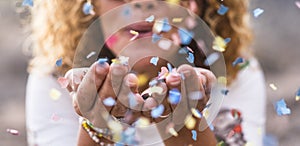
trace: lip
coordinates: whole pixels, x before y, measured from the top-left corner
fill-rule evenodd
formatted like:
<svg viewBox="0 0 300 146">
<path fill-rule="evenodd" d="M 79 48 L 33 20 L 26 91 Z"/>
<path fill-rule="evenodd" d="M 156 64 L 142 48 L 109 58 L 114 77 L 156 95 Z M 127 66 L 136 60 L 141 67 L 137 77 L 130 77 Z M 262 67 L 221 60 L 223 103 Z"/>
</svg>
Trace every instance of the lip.
<svg viewBox="0 0 300 146">
<path fill-rule="evenodd" d="M 127 31 L 131 36 L 135 36 L 129 32 L 132 30 L 137 32 L 140 34 L 136 37 L 138 38 L 142 38 L 152 36 L 153 32 L 152 33 L 153 23 L 145 22 L 141 22 L 139 23 L 135 23 L 130 25 L 126 27 L 125 26 L 125 31 Z"/>
</svg>

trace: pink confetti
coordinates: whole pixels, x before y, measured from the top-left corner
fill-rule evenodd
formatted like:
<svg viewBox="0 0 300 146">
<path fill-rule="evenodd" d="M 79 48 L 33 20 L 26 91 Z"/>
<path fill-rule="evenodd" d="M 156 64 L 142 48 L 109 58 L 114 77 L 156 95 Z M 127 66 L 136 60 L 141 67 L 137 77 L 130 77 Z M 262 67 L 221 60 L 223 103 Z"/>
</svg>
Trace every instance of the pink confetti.
<svg viewBox="0 0 300 146">
<path fill-rule="evenodd" d="M 299 8 L 300 8 L 300 1 L 295 1 L 295 5 Z"/>
<path fill-rule="evenodd" d="M 51 120 L 56 122 L 60 120 L 61 119 L 57 114 L 53 113 L 51 117 Z"/>
<path fill-rule="evenodd" d="M 6 131 L 11 134 L 14 135 L 19 135 L 19 134 L 18 130 L 12 129 L 7 129 Z"/>
<path fill-rule="evenodd" d="M 63 77 L 59 77 L 57 80 L 58 83 L 60 84 L 61 88 L 66 88 L 69 84 L 69 83 L 68 79 Z"/>
</svg>

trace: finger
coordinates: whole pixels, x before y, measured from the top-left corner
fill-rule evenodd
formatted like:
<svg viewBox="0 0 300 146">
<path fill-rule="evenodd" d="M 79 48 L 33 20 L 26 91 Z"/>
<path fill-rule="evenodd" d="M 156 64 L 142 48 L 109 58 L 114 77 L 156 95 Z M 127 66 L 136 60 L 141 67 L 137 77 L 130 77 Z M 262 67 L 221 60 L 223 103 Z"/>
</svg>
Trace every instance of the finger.
<svg viewBox="0 0 300 146">
<path fill-rule="evenodd" d="M 178 72 L 182 74 L 183 74 L 184 79 L 181 80 L 181 100 L 177 106 L 173 113 L 173 119 L 175 124 L 183 124 L 184 122 L 185 116 L 189 114 L 190 112 L 190 108 L 195 107 L 196 107 L 198 100 L 202 98 L 202 96 L 199 90 L 200 88 L 199 81 L 194 79 L 197 78 L 197 75 L 192 66 L 188 65 L 183 65 L 178 68 Z"/>
<path fill-rule="evenodd" d="M 88 70 L 90 68 L 75 68 L 70 70 L 65 74 L 64 78 L 67 79 L 68 84 L 67 87 L 66 87 L 69 92 L 75 91 L 76 92 L 78 88 L 79 84 Z"/>
<path fill-rule="evenodd" d="M 217 81 L 216 76 L 213 74 L 214 73 L 206 69 L 200 68 L 195 68 L 199 74 L 204 75 L 206 79 L 207 80 L 205 85 L 206 87 L 205 91 L 207 92 L 205 93 L 210 93 L 211 90 L 213 86 L 216 82 Z"/>
<path fill-rule="evenodd" d="M 166 83 L 169 89 L 171 89 L 175 88 L 180 89 L 181 77 L 179 73 L 174 69 L 168 74 L 168 76 L 166 78 Z"/>
<path fill-rule="evenodd" d="M 78 88 L 76 99 L 80 110 L 83 115 L 87 114 L 93 107 L 95 103 L 95 101 L 97 97 L 97 91 L 105 79 L 106 76 L 109 69 L 109 67 L 108 63 L 101 63 L 95 62 L 90 68 L 84 77 Z"/>
</svg>

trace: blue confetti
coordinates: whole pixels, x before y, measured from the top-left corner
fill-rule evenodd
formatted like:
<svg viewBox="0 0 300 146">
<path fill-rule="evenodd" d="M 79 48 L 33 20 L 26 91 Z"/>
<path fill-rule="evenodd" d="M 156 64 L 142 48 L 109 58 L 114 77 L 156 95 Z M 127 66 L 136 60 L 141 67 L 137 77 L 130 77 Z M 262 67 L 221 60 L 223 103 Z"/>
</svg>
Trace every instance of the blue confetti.
<svg viewBox="0 0 300 146">
<path fill-rule="evenodd" d="M 175 89 L 171 89 L 169 92 L 169 98 L 168 99 L 171 104 L 178 104 L 180 102 L 181 98 L 181 94 L 178 89 L 174 88 Z"/>
<path fill-rule="evenodd" d="M 193 53 L 189 52 L 188 55 L 188 57 L 186 58 L 189 63 L 194 63 L 194 57 Z"/>
<path fill-rule="evenodd" d="M 299 88 L 296 94 L 296 96 L 300 96 L 300 88 Z"/>
<path fill-rule="evenodd" d="M 89 15 L 92 14 L 93 6 L 90 2 L 86 2 L 85 4 L 84 2 L 83 8 L 83 12 L 85 15 Z"/>
<path fill-rule="evenodd" d="M 185 47 L 181 47 L 183 48 L 179 49 L 178 53 L 181 54 L 186 54 L 190 51 Z"/>
<path fill-rule="evenodd" d="M 171 70 L 173 69 L 171 64 L 169 63 L 167 63 L 167 67 L 169 72 L 173 71 Z"/>
<path fill-rule="evenodd" d="M 107 98 L 103 100 L 103 104 L 110 107 L 114 105 L 115 105 L 116 101 L 111 97 L 110 97 L 108 98 Z"/>
<path fill-rule="evenodd" d="M 151 111 L 151 115 L 153 118 L 157 118 L 161 116 L 164 111 L 164 106 L 162 105 L 160 105 Z"/>
<path fill-rule="evenodd" d="M 214 131 L 214 127 L 211 123 L 209 127 L 211 131 Z"/>
<path fill-rule="evenodd" d="M 59 67 L 62 65 L 62 58 L 58 59 L 56 62 L 56 66 Z"/>
<path fill-rule="evenodd" d="M 156 66 L 157 66 L 157 65 L 159 58 L 160 57 L 152 57 L 150 61 L 150 63 L 151 63 Z"/>
<path fill-rule="evenodd" d="M 126 6 L 123 10 L 123 15 L 126 16 L 130 16 L 131 14 L 131 10 L 130 6 Z"/>
<path fill-rule="evenodd" d="M 170 31 L 172 27 L 171 26 L 168 21 L 168 18 L 164 18 L 163 21 L 162 32 L 166 32 Z"/>
<path fill-rule="evenodd" d="M 98 62 L 98 64 L 102 65 L 109 60 L 107 59 L 109 58 L 99 58 L 97 62 Z"/>
<path fill-rule="evenodd" d="M 224 39 L 224 40 L 226 44 L 230 42 L 231 40 L 231 38 L 228 38 Z"/>
<path fill-rule="evenodd" d="M 136 102 L 135 96 L 131 91 L 128 95 L 129 99 L 129 107 L 135 107 L 137 104 L 137 100 Z"/>
<path fill-rule="evenodd" d="M 256 18 L 261 15 L 264 11 L 264 10 L 260 8 L 256 8 L 253 12 L 254 17 Z"/>
<path fill-rule="evenodd" d="M 162 38 L 162 36 L 155 33 L 152 35 L 152 43 L 155 43 Z"/>
<path fill-rule="evenodd" d="M 149 17 L 145 19 L 145 21 L 150 23 L 154 21 L 154 15 L 153 15 L 149 16 Z"/>
<path fill-rule="evenodd" d="M 149 82 L 149 86 L 151 87 L 158 84 L 158 80 L 155 79 Z"/>
<path fill-rule="evenodd" d="M 197 131 L 195 130 L 190 131 L 192 132 L 192 138 L 195 142 L 197 139 Z"/>
<path fill-rule="evenodd" d="M 178 31 L 178 32 L 181 42 L 182 45 L 189 45 L 191 42 L 194 35 L 194 33 L 183 28 L 180 28 Z"/>
<path fill-rule="evenodd" d="M 206 58 L 205 62 L 204 60 L 204 65 L 209 66 L 211 66 L 213 64 L 219 59 L 220 55 L 219 53 L 215 52 L 211 54 Z"/>
<path fill-rule="evenodd" d="M 220 8 L 218 10 L 218 14 L 223 15 L 226 13 L 227 13 L 227 12 L 229 8 L 221 4 Z"/>
<path fill-rule="evenodd" d="M 275 107 L 275 109 L 277 113 L 278 116 L 279 114 L 279 116 L 291 114 L 291 110 L 288 108 L 287 107 L 285 102 L 284 99 L 280 99 L 282 100 L 277 101 Z"/>
<path fill-rule="evenodd" d="M 244 59 L 241 57 L 240 57 L 236 58 L 236 59 L 232 64 L 232 66 L 236 66 L 236 65 L 244 62 Z"/>
<path fill-rule="evenodd" d="M 22 6 L 29 6 L 33 7 L 33 0 L 25 0 L 22 2 Z"/>
<path fill-rule="evenodd" d="M 222 89 L 221 92 L 223 95 L 227 95 L 229 92 L 229 90 L 227 89 Z"/>
</svg>

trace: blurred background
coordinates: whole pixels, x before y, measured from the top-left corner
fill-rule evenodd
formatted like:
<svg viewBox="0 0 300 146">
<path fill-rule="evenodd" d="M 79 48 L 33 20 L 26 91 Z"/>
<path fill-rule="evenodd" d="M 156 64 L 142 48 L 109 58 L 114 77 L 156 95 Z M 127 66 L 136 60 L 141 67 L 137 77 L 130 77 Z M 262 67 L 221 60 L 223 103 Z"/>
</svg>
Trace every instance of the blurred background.
<svg viewBox="0 0 300 146">
<path fill-rule="evenodd" d="M 299 137 L 300 133 L 300 101 L 295 100 L 296 91 L 300 88 L 300 14 L 300 10 L 295 3 L 295 0 L 252 0 L 250 11 L 252 20 L 251 23 L 255 32 L 255 41 L 253 45 L 254 51 L 260 62 L 265 73 L 268 99 L 267 100 L 267 130 L 268 137 L 276 138 L 280 146 L 294 146 L 299 145 L 300 141 Z M 25 124 L 25 90 L 27 75 L 26 67 L 29 57 L 22 48 L 25 44 L 26 34 L 21 24 L 20 14 L 16 13 L 16 1 L 12 0 L 0 0 L 0 82 L 0 146 L 23 146 L 27 145 L 26 141 Z M 284 98 L 288 106 L 292 111 L 291 115 L 285 116 L 277 116 L 273 104 L 281 98 Z M 252 11 L 257 8 L 265 10 L 259 17 L 254 18 Z M 5 132 L 9 128 L 18 130 L 20 134 L 17 136 Z M 274 83 L 278 88 L 275 92 L 268 85 Z"/>
</svg>

